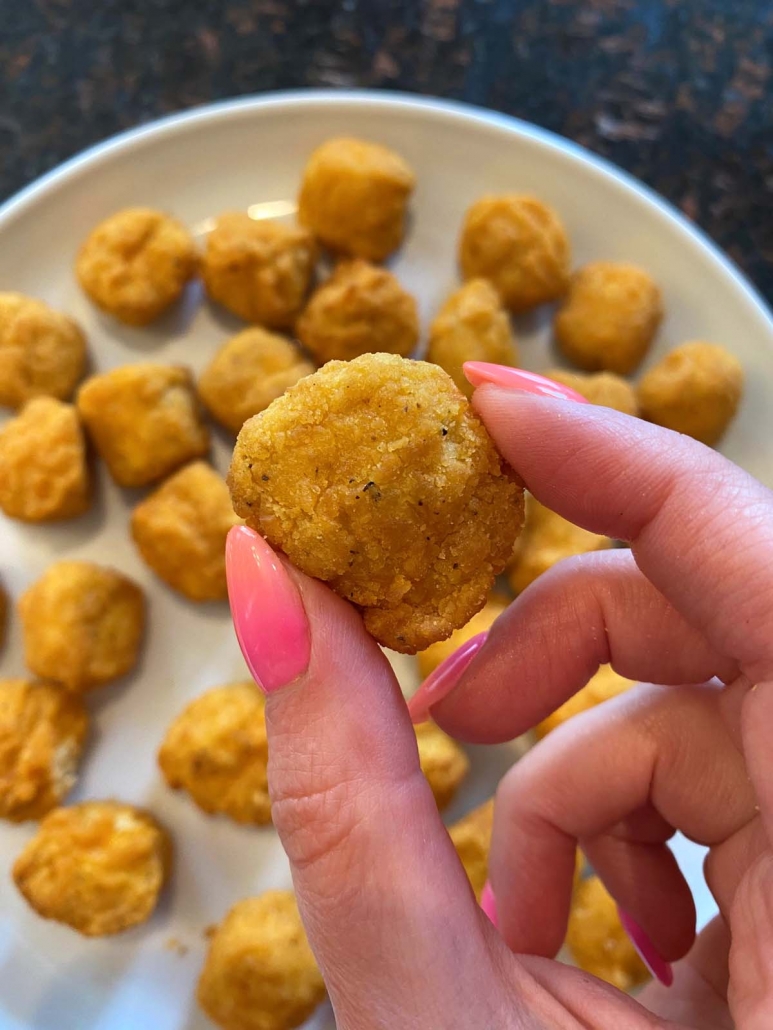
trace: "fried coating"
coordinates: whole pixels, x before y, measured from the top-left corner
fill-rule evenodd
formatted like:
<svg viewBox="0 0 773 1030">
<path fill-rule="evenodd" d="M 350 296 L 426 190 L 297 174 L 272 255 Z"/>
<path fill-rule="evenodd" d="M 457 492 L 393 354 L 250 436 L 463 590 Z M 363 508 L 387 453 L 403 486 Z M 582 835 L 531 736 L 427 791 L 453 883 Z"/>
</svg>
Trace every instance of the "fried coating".
<svg viewBox="0 0 773 1030">
<path fill-rule="evenodd" d="M 235 335 L 222 346 L 200 377 L 198 385 L 199 396 L 214 418 L 236 435 L 247 419 L 263 410 L 289 387 L 305 376 L 315 371 L 315 365 L 303 356 L 297 347 L 288 339 L 258 327 L 251 327 Z"/>
<path fill-rule="evenodd" d="M 489 630 L 498 616 L 504 611 L 508 603 L 507 599 L 496 594 L 492 594 L 482 609 L 478 612 L 462 628 L 455 630 L 447 640 L 437 642 L 417 655 L 419 670 L 422 680 L 426 679 L 434 670 L 470 639 Z"/>
<path fill-rule="evenodd" d="M 534 197 L 512 194 L 483 196 L 468 209 L 463 223 L 459 246 L 459 259 L 464 279 L 484 278 L 492 283 L 507 308 L 514 312 L 522 312 L 562 296 L 568 287 L 570 266 L 570 244 L 561 220 L 554 210 Z"/>
<path fill-rule="evenodd" d="M 488 878 L 488 858 L 493 827 L 494 801 L 491 799 L 472 811 L 449 827 L 449 834 L 471 884 L 477 900 L 480 901 L 481 894 Z"/>
<path fill-rule="evenodd" d="M 120 210 L 97 225 L 81 246 L 76 262 L 76 275 L 83 290 L 98 307 L 127 325 L 143 326 L 153 321 L 179 299 L 187 283 L 197 274 L 198 256 L 192 236 L 180 222 L 161 211 L 139 207 Z"/>
<path fill-rule="evenodd" d="M 53 811 L 43 819 L 35 836 L 22 851 L 13 866 L 13 881 L 31 907 L 44 918 L 64 923 L 85 936 L 94 937 L 116 934 L 147 920 L 155 908 L 159 894 L 169 874 L 172 856 L 172 845 L 168 834 L 148 812 L 116 801 L 90 801 Z"/>
<path fill-rule="evenodd" d="M 224 600 L 227 596 L 225 565 L 225 543 L 228 530 L 240 522 L 233 511 L 225 481 L 210 465 L 199 461 L 190 464 L 176 473 L 135 507 L 131 517 L 131 533 L 144 561 L 163 581 L 192 601 Z"/>
<path fill-rule="evenodd" d="M 291 327 L 302 308 L 313 278 L 317 254 L 316 244 L 309 230 L 296 226 L 290 227 L 277 221 L 252 219 L 246 212 L 229 212 L 220 216 L 207 238 L 202 270 L 205 288 L 211 299 L 247 321 L 278 329 Z"/>
<path fill-rule="evenodd" d="M 77 412 L 73 406 L 49 397 L 39 397 L 28 402 L 19 414 L 0 429 L 0 508 L 9 517 L 30 522 L 45 522 L 77 517 L 87 510 L 91 500 L 90 479 L 87 465 L 85 442 Z"/>
<path fill-rule="evenodd" d="M 511 587 L 516 594 L 521 592 L 538 577 L 564 558 L 611 547 L 613 542 L 607 537 L 595 534 L 571 523 L 538 502 L 532 495 L 528 495 L 526 502 L 526 522 L 522 533 L 518 540 L 508 568 L 508 576 Z"/>
<path fill-rule="evenodd" d="M 571 362 L 588 371 L 606 370 L 623 375 L 630 373 L 638 366 L 650 347 L 663 315 L 661 296 L 658 286 L 647 272 L 632 264 L 600 261 L 586 265 L 574 275 L 565 301 L 556 315 L 554 326 L 556 339 L 562 352 Z"/>
<path fill-rule="evenodd" d="M 649 979 L 649 974 L 620 922 L 616 904 L 598 877 L 594 875 L 581 880 L 576 884 L 565 943 L 578 967 L 624 991 L 629 991 Z"/>
<path fill-rule="evenodd" d="M 299 197 L 299 218 L 325 246 L 335 251 L 377 262 L 382 261 L 401 245 L 405 232 L 407 203 L 415 184 L 414 172 L 399 155 L 386 147 L 355 138 L 337 138 L 325 142 L 312 153 L 304 170 Z"/>
<path fill-rule="evenodd" d="M 518 353 L 510 321 L 493 286 L 486 279 L 472 279 L 449 297 L 430 326 L 427 360 L 438 364 L 448 373 L 465 396 L 471 397 L 473 388 L 464 375 L 462 366 L 467 361 L 481 361 L 513 366 L 518 364 Z"/>
<path fill-rule="evenodd" d="M 299 339 L 321 364 L 332 359 L 349 360 L 366 353 L 385 352 L 407 356 L 414 350 L 419 338 L 418 310 L 414 298 L 404 290 L 394 275 L 361 259 L 339 263 L 333 274 L 314 294 L 297 323 L 296 330 Z"/>
<path fill-rule="evenodd" d="M 347 362 L 332 362 L 303 380 L 244 425 L 237 442 L 228 479 L 236 512 L 304 572 L 328 582 L 334 590 L 362 609 L 366 628 L 382 644 L 402 653 L 415 653 L 463 626 L 485 602 L 494 579 L 512 554 L 513 542 L 522 523 L 522 489 L 500 457 L 481 422 L 447 375 L 438 366 L 385 354 L 369 354 Z"/>
<path fill-rule="evenodd" d="M 692 341 L 675 348 L 643 377 L 638 386 L 638 397 L 643 418 L 678 432 L 686 434 L 708 445 L 714 445 L 719 441 L 738 410 L 743 390 L 743 369 L 736 357 L 720 346 L 702 341 Z"/>
<path fill-rule="evenodd" d="M 265 704 L 263 695 L 253 682 L 238 682 L 209 690 L 189 704 L 169 727 L 158 756 L 159 765 L 168 785 L 174 789 L 184 789 L 203 811 L 212 814 L 222 813 L 239 823 L 262 825 L 272 822 L 267 777 L 268 748 L 265 721 Z"/>
<path fill-rule="evenodd" d="M 576 391 L 592 404 L 606 407 L 636 417 L 640 411 L 634 385 L 612 372 L 602 372 L 594 374 L 575 373 L 560 369 L 552 369 L 545 373 L 547 377 Z"/>
<path fill-rule="evenodd" d="M 16 822 L 40 818 L 61 803 L 76 781 L 77 770 L 88 729 L 88 716 L 80 698 L 51 683 L 21 679 L 0 679 L 0 818 Z"/>
<path fill-rule="evenodd" d="M 14 292 L 0 292 L 0 405 L 18 408 L 34 397 L 49 396 L 64 400 L 69 399 L 85 370 L 86 358 L 86 344 L 82 331 L 72 319 L 52 309 L 40 301 Z"/>
<path fill-rule="evenodd" d="M 536 737 L 541 738 L 570 718 L 626 691 L 632 687 L 634 683 L 615 672 L 611 665 L 602 665 L 585 686 L 539 724 L 535 729 Z"/>
<path fill-rule="evenodd" d="M 222 1030 L 292 1030 L 304 1023 L 325 997 L 325 986 L 307 939 L 293 893 L 289 891 L 268 891 L 258 897 L 243 899 L 232 908 L 214 933 L 198 984 L 197 995 L 200 1006 Z"/>
<path fill-rule="evenodd" d="M 117 368 L 89 379 L 80 389 L 77 399 L 78 411 L 100 456 L 104 459 L 115 482 L 122 487 L 135 487 L 147 485 L 167 475 L 188 461 L 206 455 L 209 448 L 209 434 L 203 422 L 190 371 L 183 366 L 169 366 L 152 363 L 138 363 Z"/>
<path fill-rule="evenodd" d="M 52 564 L 40 579 L 28 588 L 18 601 L 18 608 L 22 623 L 26 665 L 36 676 L 63 684 L 69 690 L 81 692 L 100 686 L 129 672 L 137 660 L 145 622 L 145 605 L 142 591 L 133 581 L 113 569 L 85 561 L 67 560 Z"/>
<path fill-rule="evenodd" d="M 431 788 L 439 809 L 445 808 L 452 800 L 469 771 L 470 765 L 466 754 L 456 742 L 432 722 L 425 722 L 415 727 L 421 768 Z"/>
</svg>

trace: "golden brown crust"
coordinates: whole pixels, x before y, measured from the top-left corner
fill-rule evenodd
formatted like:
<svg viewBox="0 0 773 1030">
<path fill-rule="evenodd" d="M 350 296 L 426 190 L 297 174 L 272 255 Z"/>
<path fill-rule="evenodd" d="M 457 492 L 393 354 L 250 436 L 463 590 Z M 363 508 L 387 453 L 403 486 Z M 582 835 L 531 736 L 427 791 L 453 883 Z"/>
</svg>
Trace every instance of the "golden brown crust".
<svg viewBox="0 0 773 1030">
<path fill-rule="evenodd" d="M 365 353 L 386 352 L 407 356 L 414 350 L 419 338 L 418 312 L 415 300 L 390 272 L 361 260 L 341 262 L 329 279 L 314 293 L 296 326 L 298 338 L 321 364 L 329 360 L 349 360 Z"/>
<path fill-rule="evenodd" d="M 31 522 L 53 521 L 77 517 L 86 511 L 90 503 L 90 483 L 86 457 L 85 441 L 76 410 L 73 406 L 49 397 L 41 397 L 29 401 L 18 415 L 0 430 L 0 508 L 9 517 Z"/>
<path fill-rule="evenodd" d="M 119 211 L 98 224 L 83 243 L 76 260 L 76 273 L 81 287 L 97 306 L 128 325 L 143 326 L 154 320 L 179 299 L 188 281 L 194 277 L 198 269 L 198 256 L 192 236 L 181 223 L 163 212 L 147 208 L 128 208 Z"/>
<path fill-rule="evenodd" d="M 69 399 L 85 370 L 86 348 L 83 333 L 72 319 L 50 308 L 42 302 L 18 293 L 0 292 L 0 405 L 18 408 L 34 397 L 51 396 L 64 400 Z"/>
<path fill-rule="evenodd" d="M 638 416 L 639 410 L 635 387 L 629 382 L 614 373 L 608 372 L 589 374 L 571 372 L 561 369 L 552 369 L 544 374 L 549 378 L 573 389 L 592 404 L 607 407 L 628 415 Z"/>
<path fill-rule="evenodd" d="M 469 813 L 449 828 L 451 839 L 468 877 L 476 897 L 479 901 L 488 876 L 488 858 L 493 827 L 494 801 L 491 799 Z"/>
<path fill-rule="evenodd" d="M 483 608 L 479 611 L 462 627 L 456 630 L 445 640 L 437 642 L 417 655 L 419 670 L 422 680 L 427 678 L 438 666 L 455 652 L 465 643 L 473 637 L 488 631 L 494 622 L 507 606 L 507 598 L 492 593 Z"/>
<path fill-rule="evenodd" d="M 85 936 L 105 936 L 121 932 L 149 919 L 171 867 L 172 847 L 168 834 L 149 813 L 129 805 L 111 801 L 92 801 L 52 811 L 41 823 L 37 833 L 20 854 L 13 866 L 14 882 L 29 904 L 42 917 L 64 923 Z"/>
<path fill-rule="evenodd" d="M 401 244 L 405 230 L 407 203 L 415 184 L 414 174 L 404 160 L 391 149 L 365 141 L 351 138 L 330 139 L 312 153 L 305 168 L 299 198 L 299 221 L 310 228 L 323 244 L 335 251 L 377 262 L 383 260 Z"/>
<path fill-rule="evenodd" d="M 468 774 L 470 765 L 466 754 L 456 742 L 433 723 L 425 722 L 415 727 L 421 769 L 431 788 L 439 809 L 444 809 L 453 799 L 459 787 Z"/>
<path fill-rule="evenodd" d="M 495 449 L 483 425 L 447 375 L 435 365 L 384 354 L 368 354 L 349 362 L 331 362 L 299 383 L 244 426 L 238 438 L 228 480 L 236 512 L 308 574 L 323 580 L 362 609 L 366 627 L 382 644 L 404 653 L 414 653 L 464 625 L 485 602 L 494 579 L 508 560 L 522 520 L 522 489 Z"/>
<path fill-rule="evenodd" d="M 609 665 L 602 665 L 586 685 L 534 728 L 537 737 L 542 738 L 558 726 L 575 715 L 590 709 L 603 702 L 624 693 L 634 685 L 632 681 L 621 676 Z"/>
</svg>

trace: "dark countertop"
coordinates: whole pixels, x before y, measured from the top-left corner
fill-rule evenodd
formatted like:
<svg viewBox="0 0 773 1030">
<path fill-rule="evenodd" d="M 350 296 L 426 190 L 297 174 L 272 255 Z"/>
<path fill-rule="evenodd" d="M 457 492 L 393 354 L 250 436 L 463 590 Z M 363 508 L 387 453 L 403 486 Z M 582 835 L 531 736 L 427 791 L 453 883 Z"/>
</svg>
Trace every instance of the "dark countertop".
<svg viewBox="0 0 773 1030">
<path fill-rule="evenodd" d="M 220 98 L 304 86 L 389 88 L 454 98 L 511 113 L 566 135 L 634 173 L 677 205 L 720 243 L 773 303 L 773 4 L 766 0 L 338 0 L 31 0 L 0 0 L 0 200 L 83 148 L 111 134 L 168 113 Z"/>
</svg>

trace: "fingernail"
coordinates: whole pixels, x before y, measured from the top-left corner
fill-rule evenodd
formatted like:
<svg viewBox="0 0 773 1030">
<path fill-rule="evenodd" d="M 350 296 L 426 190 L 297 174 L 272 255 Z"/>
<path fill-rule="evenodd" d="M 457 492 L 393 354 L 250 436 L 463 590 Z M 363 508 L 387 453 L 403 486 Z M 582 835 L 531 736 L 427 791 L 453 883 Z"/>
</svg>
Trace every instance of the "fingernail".
<svg viewBox="0 0 773 1030">
<path fill-rule="evenodd" d="M 263 538 L 246 526 L 236 526 L 229 531 L 226 544 L 226 566 L 229 600 L 236 633 L 243 655 L 256 682 L 267 694 L 277 690 L 297 678 L 308 666 L 310 658 L 310 635 L 308 622 L 299 593 L 279 558 Z"/>
<path fill-rule="evenodd" d="M 618 912 L 621 923 L 641 959 L 652 975 L 667 987 L 673 984 L 673 971 L 671 965 L 660 956 L 646 933 L 632 917 L 618 905 Z"/>
<path fill-rule="evenodd" d="M 494 927 L 498 929 L 498 922 L 496 900 L 490 884 L 487 880 L 481 894 L 480 903 L 480 907 Z"/>
<path fill-rule="evenodd" d="M 471 638 L 438 666 L 422 684 L 407 704 L 413 724 L 417 724 L 428 720 L 430 708 L 443 699 L 453 688 L 470 662 L 485 642 L 488 633 L 484 632 Z"/>
<path fill-rule="evenodd" d="M 584 404 L 588 401 L 573 389 L 537 374 L 521 369 L 484 362 L 470 361 L 463 364 L 464 377 L 475 387 L 488 383 L 512 390 L 558 399 L 569 400 Z"/>
</svg>

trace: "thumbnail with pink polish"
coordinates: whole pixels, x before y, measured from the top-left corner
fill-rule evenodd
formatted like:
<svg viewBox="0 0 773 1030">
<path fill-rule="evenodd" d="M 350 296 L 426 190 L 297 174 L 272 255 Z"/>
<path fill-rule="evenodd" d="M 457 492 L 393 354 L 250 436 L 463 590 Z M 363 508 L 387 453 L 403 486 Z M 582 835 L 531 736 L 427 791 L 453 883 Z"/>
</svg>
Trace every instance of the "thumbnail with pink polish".
<svg viewBox="0 0 773 1030">
<path fill-rule="evenodd" d="M 436 668 L 424 682 L 407 704 L 413 723 L 420 723 L 428 719 L 430 708 L 441 701 L 454 687 L 469 664 L 485 642 L 488 633 L 484 632 L 471 638 Z"/>
<path fill-rule="evenodd" d="M 647 934 L 627 912 L 618 906 L 618 913 L 623 927 L 640 957 L 653 976 L 666 986 L 670 986 L 673 982 L 673 973 L 671 965 L 659 955 Z"/>
<path fill-rule="evenodd" d="M 493 891 L 489 882 L 487 881 L 484 886 L 481 895 L 480 902 L 480 906 L 483 911 L 495 928 L 498 928 L 498 921 L 496 901 Z"/>
<path fill-rule="evenodd" d="M 465 376 L 474 388 L 487 383 L 513 390 L 556 399 L 567 400 L 585 404 L 588 400 L 569 387 L 532 372 L 521 369 L 489 363 L 472 361 L 464 364 L 463 368 Z"/>
</svg>

